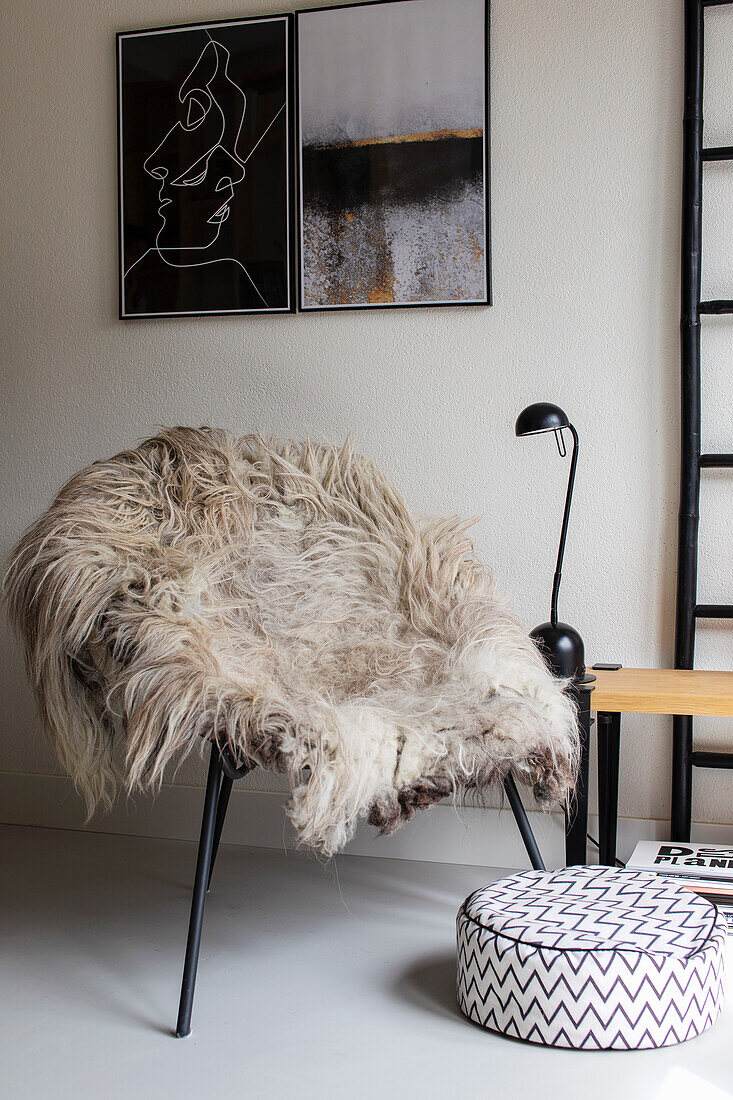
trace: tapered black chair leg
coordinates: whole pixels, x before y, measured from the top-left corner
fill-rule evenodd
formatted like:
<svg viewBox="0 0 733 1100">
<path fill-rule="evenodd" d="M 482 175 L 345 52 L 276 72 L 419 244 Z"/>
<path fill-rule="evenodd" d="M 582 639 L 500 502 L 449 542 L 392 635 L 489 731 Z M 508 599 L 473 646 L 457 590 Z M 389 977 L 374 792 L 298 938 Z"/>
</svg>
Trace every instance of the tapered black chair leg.
<svg viewBox="0 0 733 1100">
<path fill-rule="evenodd" d="M 592 687 L 572 684 L 567 693 L 576 701 L 580 740 L 580 757 L 575 789 L 566 808 L 566 838 L 565 849 L 567 866 L 587 864 L 588 803 L 590 740 L 590 732 L 592 724 L 590 702 Z"/>
<path fill-rule="evenodd" d="M 690 716 L 677 715 L 673 717 L 672 801 L 671 826 L 671 840 L 678 842 L 688 842 L 691 834 L 692 802 L 692 753 L 693 749 L 692 730 L 692 720 Z"/>
<path fill-rule="evenodd" d="M 177 1039 L 190 1034 L 192 1009 L 207 886 L 209 877 L 215 830 L 217 809 L 222 774 L 217 746 L 212 744 L 193 894 L 176 1033 Z"/>
<path fill-rule="evenodd" d="M 219 791 L 215 825 L 207 888 L 207 893 L 210 889 L 211 881 L 225 819 L 233 783 L 233 778 L 223 774 Z"/>
<path fill-rule="evenodd" d="M 504 780 L 504 788 L 532 866 L 536 870 L 547 870 L 544 863 L 513 777 L 509 773 Z"/>
<path fill-rule="evenodd" d="M 620 731 L 620 712 L 599 712 L 597 716 L 598 770 L 599 838 L 599 864 L 614 867 L 616 863 L 616 843 L 618 806 Z"/>
</svg>

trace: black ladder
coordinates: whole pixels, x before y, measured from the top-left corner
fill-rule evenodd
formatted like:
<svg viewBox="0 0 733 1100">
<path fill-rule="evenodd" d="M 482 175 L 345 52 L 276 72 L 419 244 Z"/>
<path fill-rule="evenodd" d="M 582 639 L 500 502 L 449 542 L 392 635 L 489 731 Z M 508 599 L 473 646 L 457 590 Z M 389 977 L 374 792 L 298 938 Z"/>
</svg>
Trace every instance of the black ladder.
<svg viewBox="0 0 733 1100">
<path fill-rule="evenodd" d="M 733 313 L 733 300 L 701 301 L 701 253 L 703 166 L 706 161 L 733 160 L 733 147 L 703 148 L 703 91 L 704 17 L 706 8 L 733 4 L 733 0 L 685 0 L 685 17 L 681 305 L 681 467 L 675 649 L 675 668 L 693 668 L 696 624 L 699 619 L 733 619 L 733 604 L 697 604 L 697 593 L 700 469 L 733 467 L 733 454 L 701 454 L 700 375 L 700 315 Z M 733 753 L 706 753 L 693 751 L 692 716 L 675 716 L 673 722 L 673 761 L 671 838 L 677 841 L 689 840 L 691 823 L 692 767 L 733 768 Z"/>
</svg>

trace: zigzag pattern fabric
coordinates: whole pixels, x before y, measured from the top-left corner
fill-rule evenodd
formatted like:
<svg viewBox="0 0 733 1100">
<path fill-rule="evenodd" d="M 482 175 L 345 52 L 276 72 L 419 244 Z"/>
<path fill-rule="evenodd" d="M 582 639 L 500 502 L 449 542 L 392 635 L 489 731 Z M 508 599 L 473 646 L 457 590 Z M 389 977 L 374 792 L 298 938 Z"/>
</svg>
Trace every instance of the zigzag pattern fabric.
<svg viewBox="0 0 733 1100">
<path fill-rule="evenodd" d="M 461 908 L 457 920 L 458 960 L 457 1002 L 465 1016 L 486 1028 L 535 1043 L 577 1049 L 644 1049 L 676 1044 L 701 1034 L 717 1020 L 723 1006 L 723 978 L 727 923 L 715 906 L 682 887 L 645 872 L 588 867 L 574 867 L 556 871 L 534 871 L 517 874 L 472 893 Z"/>
</svg>

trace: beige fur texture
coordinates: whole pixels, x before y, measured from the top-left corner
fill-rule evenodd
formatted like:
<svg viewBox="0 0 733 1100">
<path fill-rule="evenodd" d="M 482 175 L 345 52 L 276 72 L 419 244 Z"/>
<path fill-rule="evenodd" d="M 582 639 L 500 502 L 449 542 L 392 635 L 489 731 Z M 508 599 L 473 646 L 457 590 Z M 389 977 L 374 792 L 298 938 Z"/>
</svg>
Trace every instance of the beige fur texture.
<svg viewBox="0 0 733 1100">
<path fill-rule="evenodd" d="M 292 788 L 288 811 L 302 842 L 330 855 L 342 848 L 364 816 L 385 833 L 447 795 L 481 792 L 511 771 L 545 805 L 564 801 L 573 785 L 579 751 L 575 709 L 471 552 L 465 525 L 454 519 L 417 519 L 376 465 L 345 447 L 233 437 L 222 430 L 177 427 L 76 475 L 16 547 L 5 580 L 5 596 L 25 646 L 29 676 L 59 756 L 92 809 L 110 804 L 119 780 L 111 752 L 114 739 L 124 738 L 126 786 L 157 790 L 167 765 L 213 738 L 236 758 L 285 773 Z"/>
</svg>

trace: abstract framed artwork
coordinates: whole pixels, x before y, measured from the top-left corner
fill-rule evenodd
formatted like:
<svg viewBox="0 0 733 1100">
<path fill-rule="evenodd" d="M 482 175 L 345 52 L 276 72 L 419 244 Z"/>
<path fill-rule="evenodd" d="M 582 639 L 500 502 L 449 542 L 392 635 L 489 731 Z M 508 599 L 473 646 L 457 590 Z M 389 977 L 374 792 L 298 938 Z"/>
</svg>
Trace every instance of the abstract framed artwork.
<svg viewBox="0 0 733 1100">
<path fill-rule="evenodd" d="M 294 312 L 295 306 L 293 267 L 292 48 L 292 15 L 280 15 L 117 34 L 119 188 L 120 318 L 192 315 Z"/>
<path fill-rule="evenodd" d="M 489 189 L 488 6 L 485 0 L 378 0 L 374 2 L 304 10 L 296 14 L 298 110 L 299 211 L 299 306 L 303 311 L 423 305 L 490 305 Z"/>
</svg>

